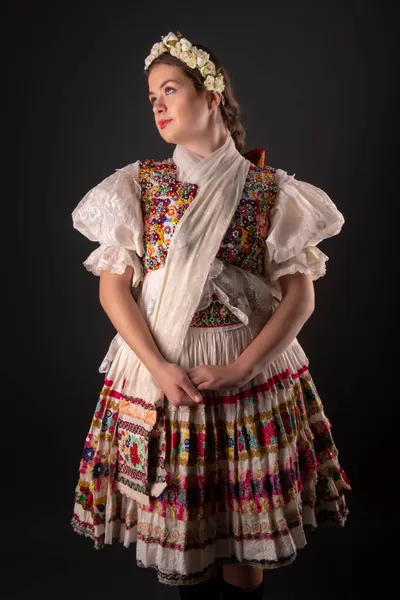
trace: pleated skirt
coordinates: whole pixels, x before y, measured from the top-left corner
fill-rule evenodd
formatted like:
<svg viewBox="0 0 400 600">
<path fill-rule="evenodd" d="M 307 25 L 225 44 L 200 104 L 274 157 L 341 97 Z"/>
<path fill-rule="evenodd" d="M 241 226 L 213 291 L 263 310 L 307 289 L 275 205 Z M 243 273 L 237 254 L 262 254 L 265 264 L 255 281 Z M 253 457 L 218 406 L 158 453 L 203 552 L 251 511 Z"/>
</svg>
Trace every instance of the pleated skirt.
<svg viewBox="0 0 400 600">
<path fill-rule="evenodd" d="M 81 456 L 71 524 L 76 532 L 91 539 L 97 550 L 117 540 L 127 547 L 135 543 L 137 566 L 155 569 L 160 583 L 172 585 L 193 584 L 205 580 L 213 565 L 231 563 L 246 564 L 267 569 L 288 565 L 296 558 L 297 550 L 307 545 L 306 530 L 324 523 L 344 526 L 348 513 L 344 492 L 351 489 L 348 480 L 340 464 L 329 421 L 309 369 L 309 360 L 296 338 L 280 355 L 245 386 L 221 391 L 202 392 L 205 401 L 194 407 L 173 407 L 164 399 L 165 435 L 159 441 L 155 434 L 149 445 L 149 453 L 158 452 L 157 444 L 165 443 L 167 479 L 167 487 L 158 498 L 151 497 L 148 507 L 110 487 L 110 458 L 118 432 L 118 409 L 129 367 L 131 351 L 125 343 L 121 345 L 105 378 Z M 249 327 L 241 323 L 222 327 L 189 327 L 179 365 L 186 368 L 204 364 L 231 364 L 253 340 Z"/>
</svg>

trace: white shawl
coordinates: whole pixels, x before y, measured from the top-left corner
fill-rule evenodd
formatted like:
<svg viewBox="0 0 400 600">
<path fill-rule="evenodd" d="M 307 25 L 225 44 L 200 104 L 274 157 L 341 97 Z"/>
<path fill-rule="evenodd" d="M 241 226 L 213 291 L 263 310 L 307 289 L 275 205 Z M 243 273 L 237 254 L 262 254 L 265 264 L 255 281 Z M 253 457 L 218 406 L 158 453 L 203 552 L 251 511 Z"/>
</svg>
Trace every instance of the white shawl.
<svg viewBox="0 0 400 600">
<path fill-rule="evenodd" d="M 250 164 L 237 150 L 229 132 L 226 142 L 209 156 L 203 158 L 180 146 L 176 147 L 173 157 L 179 172 L 179 179 L 193 183 L 199 187 L 197 195 L 185 212 L 175 230 L 163 272 L 163 277 L 159 295 L 149 323 L 149 328 L 162 355 L 170 362 L 177 363 L 190 323 L 199 303 L 212 264 L 242 196 L 243 191 Z M 129 372 L 124 389 L 124 395 L 141 399 L 156 406 L 163 405 L 164 393 L 139 358 L 135 354 L 133 367 Z M 159 465 L 155 482 L 148 486 L 150 495 L 159 496 L 166 486 L 165 479 L 166 471 Z M 130 414 L 124 413 L 123 419 L 135 425 L 139 425 L 149 431 L 153 427 Z M 137 499 L 139 494 L 119 480 L 115 486 L 125 494 Z M 141 494 L 139 498 L 141 502 L 148 504 L 148 499 Z"/>
</svg>

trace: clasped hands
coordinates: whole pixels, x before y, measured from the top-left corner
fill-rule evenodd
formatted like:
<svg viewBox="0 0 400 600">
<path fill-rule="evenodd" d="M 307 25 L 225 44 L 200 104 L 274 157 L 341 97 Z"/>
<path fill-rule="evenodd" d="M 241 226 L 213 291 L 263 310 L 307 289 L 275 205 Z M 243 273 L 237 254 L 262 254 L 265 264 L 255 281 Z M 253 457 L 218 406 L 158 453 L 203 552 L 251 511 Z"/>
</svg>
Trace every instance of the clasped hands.
<svg viewBox="0 0 400 600">
<path fill-rule="evenodd" d="M 239 363 L 235 362 L 227 365 L 201 365 L 186 369 L 181 368 L 179 365 L 172 363 L 165 363 L 156 376 L 157 381 L 171 405 L 176 406 L 193 406 L 203 401 L 202 391 L 217 391 L 245 385 L 251 378 Z"/>
</svg>

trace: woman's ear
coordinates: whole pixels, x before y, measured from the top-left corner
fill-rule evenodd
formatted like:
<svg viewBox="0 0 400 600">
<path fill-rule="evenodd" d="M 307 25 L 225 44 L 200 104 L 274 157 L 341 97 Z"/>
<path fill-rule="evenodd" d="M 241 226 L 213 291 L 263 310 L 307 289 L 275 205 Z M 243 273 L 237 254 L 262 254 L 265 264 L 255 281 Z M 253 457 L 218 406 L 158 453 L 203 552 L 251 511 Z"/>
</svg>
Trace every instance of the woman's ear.
<svg viewBox="0 0 400 600">
<path fill-rule="evenodd" d="M 208 91 L 208 105 L 210 109 L 217 109 L 221 101 L 221 96 L 219 93 L 212 91 Z"/>
</svg>

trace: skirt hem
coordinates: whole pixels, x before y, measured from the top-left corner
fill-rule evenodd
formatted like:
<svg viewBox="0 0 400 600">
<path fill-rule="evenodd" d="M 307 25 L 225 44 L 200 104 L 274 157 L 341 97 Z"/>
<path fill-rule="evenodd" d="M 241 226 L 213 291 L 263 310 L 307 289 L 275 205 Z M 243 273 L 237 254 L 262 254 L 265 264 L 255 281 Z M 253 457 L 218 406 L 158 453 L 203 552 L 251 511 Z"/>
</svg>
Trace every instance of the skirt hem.
<svg viewBox="0 0 400 600">
<path fill-rule="evenodd" d="M 172 586 L 185 585 L 191 585 L 204 582 L 208 579 L 208 572 L 215 566 L 220 566 L 224 564 L 236 564 L 251 566 L 257 568 L 261 568 L 266 571 L 289 566 L 295 561 L 298 555 L 298 551 L 303 549 L 309 544 L 308 539 L 301 545 L 297 546 L 296 551 L 286 557 L 275 560 L 261 560 L 261 561 L 246 559 L 241 560 L 234 556 L 226 557 L 218 557 L 200 573 L 195 573 L 187 575 L 163 573 L 156 565 L 146 565 L 139 559 L 136 560 L 138 567 L 152 569 L 156 571 L 158 581 L 163 584 Z M 345 526 L 349 512 L 345 506 L 340 514 L 330 515 L 323 511 L 316 516 L 317 524 L 303 523 L 302 528 L 309 533 L 314 533 L 321 528 L 329 527 L 336 529 L 340 529 Z M 94 543 L 94 549 L 99 550 L 104 549 L 107 545 L 111 546 L 115 541 L 119 541 L 124 548 L 129 549 L 132 544 L 136 544 L 137 540 L 131 540 L 127 543 L 121 540 L 120 534 L 114 535 L 111 541 L 105 541 L 100 538 L 96 540 L 93 532 L 88 529 L 84 529 L 79 523 L 79 518 L 74 516 L 71 520 L 70 524 L 74 532 L 81 536 L 91 539 Z M 117 519 L 117 532 L 124 523 Z"/>
</svg>

